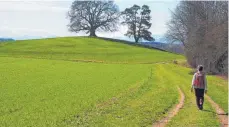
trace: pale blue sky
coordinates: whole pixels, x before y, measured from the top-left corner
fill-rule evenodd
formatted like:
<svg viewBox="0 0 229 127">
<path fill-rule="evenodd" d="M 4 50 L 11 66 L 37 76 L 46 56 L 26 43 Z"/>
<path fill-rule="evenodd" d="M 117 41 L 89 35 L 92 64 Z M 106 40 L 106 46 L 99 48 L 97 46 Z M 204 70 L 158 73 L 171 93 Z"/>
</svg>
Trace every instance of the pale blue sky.
<svg viewBox="0 0 229 127">
<path fill-rule="evenodd" d="M 35 0 L 25 0 L 21 1 L 17 0 L 0 0 L 0 18 L 1 16 L 0 25 L 0 37 L 11 37 L 16 39 L 33 38 L 41 38 L 59 36 L 57 37 L 69 36 L 86 35 L 82 33 L 75 34 L 77 33 L 72 33 L 68 32 L 66 25 L 68 24 L 69 20 L 66 18 L 67 12 L 69 9 L 73 0 L 59 1 L 46 0 L 46 1 L 39 0 L 33 1 Z M 119 7 L 121 11 L 128 7 L 130 7 L 134 4 L 141 5 L 145 4 L 150 6 L 152 18 L 152 26 L 150 30 L 153 35 L 162 35 L 167 31 L 166 23 L 170 18 L 170 13 L 169 9 L 172 10 L 175 8 L 179 1 L 164 1 L 142 0 L 114 0 Z M 124 33 L 126 32 L 126 27 L 120 25 L 119 31 L 111 33 L 105 32 L 97 33 L 98 36 L 120 38 L 122 38 Z"/>
</svg>

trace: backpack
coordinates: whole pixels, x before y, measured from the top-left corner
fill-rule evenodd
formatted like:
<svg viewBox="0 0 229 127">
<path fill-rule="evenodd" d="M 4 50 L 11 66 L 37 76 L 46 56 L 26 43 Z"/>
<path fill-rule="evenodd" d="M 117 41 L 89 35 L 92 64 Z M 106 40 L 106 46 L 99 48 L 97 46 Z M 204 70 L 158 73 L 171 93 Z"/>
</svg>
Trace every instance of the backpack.
<svg viewBox="0 0 229 127">
<path fill-rule="evenodd" d="M 195 78 L 194 85 L 198 87 L 204 87 L 204 77 L 205 79 L 204 74 L 198 73 L 197 74 L 196 72 Z"/>
</svg>

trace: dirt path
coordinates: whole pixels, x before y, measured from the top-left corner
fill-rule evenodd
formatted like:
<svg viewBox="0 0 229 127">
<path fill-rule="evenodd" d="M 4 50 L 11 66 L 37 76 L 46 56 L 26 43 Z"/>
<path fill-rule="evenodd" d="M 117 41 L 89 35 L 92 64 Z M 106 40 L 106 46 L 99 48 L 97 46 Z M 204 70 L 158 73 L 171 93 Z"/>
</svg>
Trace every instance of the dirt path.
<svg viewBox="0 0 229 127">
<path fill-rule="evenodd" d="M 184 104 L 185 96 L 181 89 L 179 87 L 178 90 L 180 95 L 180 99 L 178 104 L 170 111 L 169 110 L 168 116 L 167 116 L 159 121 L 153 124 L 153 127 L 164 127 L 171 119 L 173 117 L 179 112 L 180 108 L 182 108 Z"/>
<path fill-rule="evenodd" d="M 215 107 L 216 113 L 220 121 L 221 125 L 221 127 L 228 127 L 228 114 L 227 116 L 223 109 L 221 109 L 219 105 L 212 100 L 209 96 L 205 95 L 206 99 L 210 102 L 213 107 L 214 109 Z"/>
</svg>

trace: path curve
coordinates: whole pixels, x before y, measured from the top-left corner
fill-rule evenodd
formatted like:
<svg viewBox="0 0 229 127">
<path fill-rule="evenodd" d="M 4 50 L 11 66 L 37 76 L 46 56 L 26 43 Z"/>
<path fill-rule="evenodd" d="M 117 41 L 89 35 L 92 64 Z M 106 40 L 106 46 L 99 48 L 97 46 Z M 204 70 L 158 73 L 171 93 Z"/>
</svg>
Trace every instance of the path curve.
<svg viewBox="0 0 229 127">
<path fill-rule="evenodd" d="M 216 103 L 207 95 L 205 95 L 206 99 L 210 102 L 213 108 L 215 108 L 216 112 L 221 124 L 221 127 L 228 127 L 228 115 L 226 115 L 226 114 L 222 108 L 220 108 L 220 106 Z"/>
<path fill-rule="evenodd" d="M 170 111 L 169 112 L 167 116 L 163 118 L 159 121 L 153 124 L 153 127 L 164 127 L 171 119 L 171 118 L 175 116 L 183 106 L 184 104 L 185 96 L 181 89 L 178 87 L 178 90 L 180 95 L 180 99 L 178 104 Z"/>
</svg>

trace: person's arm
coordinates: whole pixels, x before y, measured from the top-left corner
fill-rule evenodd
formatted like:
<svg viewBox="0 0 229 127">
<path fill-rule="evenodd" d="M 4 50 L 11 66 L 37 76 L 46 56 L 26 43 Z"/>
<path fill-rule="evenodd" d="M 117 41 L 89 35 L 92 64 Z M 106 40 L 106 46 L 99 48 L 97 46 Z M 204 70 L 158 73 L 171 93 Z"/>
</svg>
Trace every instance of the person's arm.
<svg viewBox="0 0 229 127">
<path fill-rule="evenodd" d="M 196 77 L 194 73 L 192 80 L 191 89 L 191 93 L 193 90 L 195 80 L 195 76 Z"/>
<path fill-rule="evenodd" d="M 205 93 L 207 93 L 207 81 L 206 74 L 204 79 L 205 89 Z"/>
</svg>

